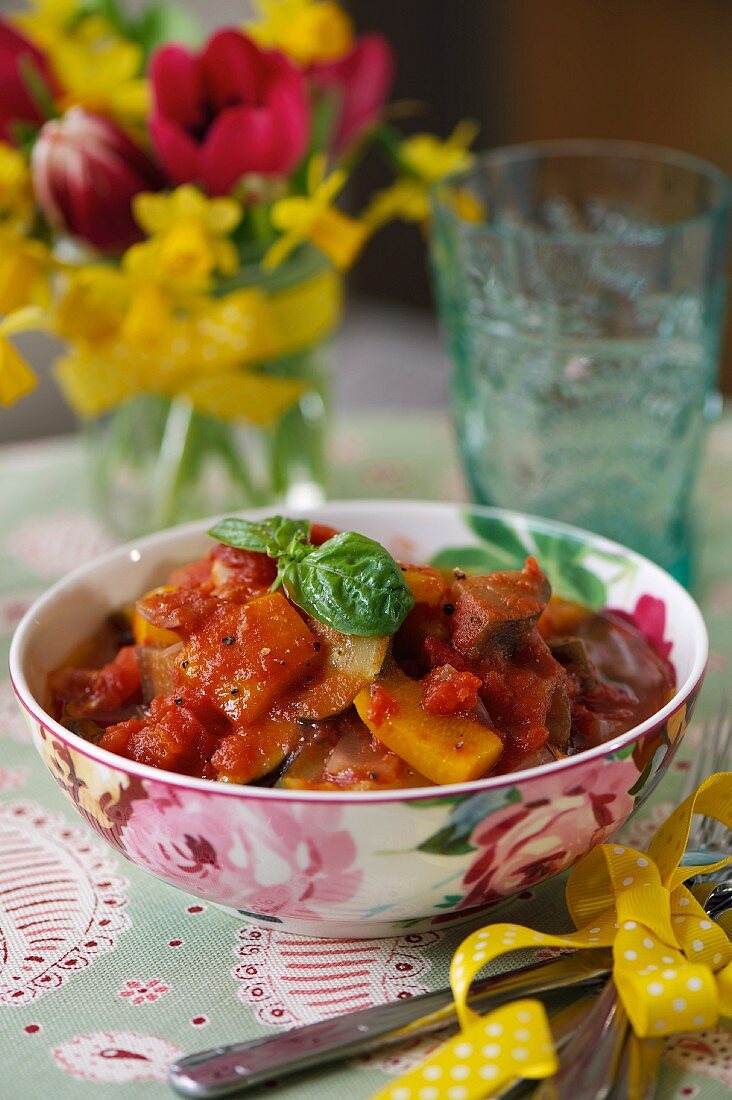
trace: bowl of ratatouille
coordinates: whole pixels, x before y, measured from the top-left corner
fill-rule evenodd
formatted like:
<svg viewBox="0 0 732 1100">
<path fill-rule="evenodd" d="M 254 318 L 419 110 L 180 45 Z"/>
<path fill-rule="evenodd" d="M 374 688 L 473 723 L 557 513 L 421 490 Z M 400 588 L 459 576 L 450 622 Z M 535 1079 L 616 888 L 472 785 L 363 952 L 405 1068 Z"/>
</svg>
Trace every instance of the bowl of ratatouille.
<svg viewBox="0 0 732 1100">
<path fill-rule="evenodd" d="M 498 510 L 414 502 L 345 502 L 322 505 L 306 515 L 260 511 L 170 529 L 108 553 L 66 577 L 35 603 L 18 627 L 11 649 L 12 681 L 44 762 L 85 820 L 124 857 L 165 881 L 267 927 L 320 936 L 380 936 L 464 920 L 562 871 L 618 829 L 664 774 L 684 733 L 704 672 L 708 644 L 702 617 L 690 595 L 659 567 L 615 543 L 559 523 Z"/>
</svg>

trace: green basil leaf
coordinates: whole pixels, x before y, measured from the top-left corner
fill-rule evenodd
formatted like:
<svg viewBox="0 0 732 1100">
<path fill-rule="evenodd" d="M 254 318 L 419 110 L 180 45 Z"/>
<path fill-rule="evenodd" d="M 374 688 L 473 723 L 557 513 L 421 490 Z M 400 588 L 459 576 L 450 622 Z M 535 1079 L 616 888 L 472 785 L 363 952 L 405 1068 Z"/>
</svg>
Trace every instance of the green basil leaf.
<svg viewBox="0 0 732 1100">
<path fill-rule="evenodd" d="M 414 605 L 414 599 L 397 564 L 385 548 L 375 541 L 355 532 L 345 532 L 335 536 L 313 550 L 300 560 L 289 563 L 283 571 L 283 583 L 288 596 L 299 606 L 320 621 L 343 633 L 365 636 L 391 635 L 396 632 Z"/>
<path fill-rule="evenodd" d="M 301 553 L 310 538 L 310 523 L 305 520 L 293 520 L 286 517 L 274 516 L 262 521 L 251 521 L 233 517 L 224 519 L 208 531 L 209 535 L 218 541 L 237 548 L 263 553 L 274 558 L 286 555 Z"/>
</svg>

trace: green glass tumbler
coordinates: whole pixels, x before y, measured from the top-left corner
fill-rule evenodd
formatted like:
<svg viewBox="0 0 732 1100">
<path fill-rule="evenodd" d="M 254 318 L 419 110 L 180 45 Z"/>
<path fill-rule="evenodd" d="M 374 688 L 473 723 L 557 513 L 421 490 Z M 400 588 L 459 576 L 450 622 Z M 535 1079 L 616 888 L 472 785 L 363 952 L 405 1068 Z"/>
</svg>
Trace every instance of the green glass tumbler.
<svg viewBox="0 0 732 1100">
<path fill-rule="evenodd" d="M 729 183 L 722 171 L 691 156 L 651 146 L 605 141 L 564 141 L 502 148 L 480 156 L 468 171 L 441 184 L 432 193 L 431 265 L 443 330 L 453 362 L 453 406 L 462 457 L 471 492 L 477 501 L 563 520 L 611 537 L 646 554 L 688 585 L 693 571 L 695 519 L 694 488 L 701 460 L 706 424 L 718 404 L 716 384 L 724 312 Z"/>
</svg>

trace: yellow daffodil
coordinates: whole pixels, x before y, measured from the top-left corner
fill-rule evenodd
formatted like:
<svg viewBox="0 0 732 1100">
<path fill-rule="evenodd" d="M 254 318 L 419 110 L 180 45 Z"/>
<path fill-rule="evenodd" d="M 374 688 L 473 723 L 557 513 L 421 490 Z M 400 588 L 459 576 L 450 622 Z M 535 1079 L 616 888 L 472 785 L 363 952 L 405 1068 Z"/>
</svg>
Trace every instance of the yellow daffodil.
<svg viewBox="0 0 732 1100">
<path fill-rule="evenodd" d="M 23 357 L 8 338 L 15 334 L 44 326 L 43 313 L 36 307 L 27 307 L 16 311 L 0 321 L 0 405 L 10 406 L 37 386 L 37 378 Z"/>
<path fill-rule="evenodd" d="M 261 44 L 278 48 L 299 65 L 306 67 L 314 63 L 336 61 L 347 55 L 353 46 L 354 33 L 352 20 L 335 0 L 257 0 L 257 6 L 260 12 L 260 20 L 246 28 Z"/>
<path fill-rule="evenodd" d="M 140 76 L 143 60 L 143 49 L 136 43 L 106 35 L 101 22 L 86 20 L 80 26 L 89 28 L 86 34 L 55 36 L 47 48 L 52 66 L 64 90 L 58 105 L 61 110 L 77 105 L 93 111 L 108 113 L 122 122 L 138 125 L 150 111 L 149 82 Z"/>
<path fill-rule="evenodd" d="M 411 222 L 425 222 L 429 215 L 428 191 L 431 185 L 448 176 L 469 167 L 473 157 L 468 148 L 477 133 L 477 126 L 470 122 L 461 122 L 445 142 L 429 134 L 418 134 L 403 140 L 398 148 L 397 156 L 404 173 L 390 186 L 376 193 L 362 215 L 362 219 L 371 233 L 396 217 Z M 462 188 L 458 201 L 460 205 L 459 214 L 469 220 L 482 221 L 483 211 L 478 201 Z"/>
<path fill-rule="evenodd" d="M 30 304 L 45 305 L 49 299 L 49 274 L 51 259 L 49 250 L 45 244 L 33 238 L 27 238 L 5 227 L 0 227 L 0 314 L 8 314 Z"/>
<path fill-rule="evenodd" d="M 272 208 L 272 223 L 283 233 L 264 256 L 263 265 L 265 269 L 272 270 L 279 266 L 299 244 L 308 240 L 327 256 L 338 270 L 345 270 L 351 265 L 368 235 L 365 226 L 332 207 L 332 203 L 345 184 L 347 173 L 339 168 L 326 177 L 325 170 L 325 156 L 319 154 L 313 156 L 308 167 L 307 192 L 306 196 L 292 196 L 277 201 Z"/>
<path fill-rule="evenodd" d="M 127 399 L 145 390 L 144 383 L 127 364 L 121 364 L 106 354 L 100 355 L 96 350 L 80 345 L 74 345 L 67 354 L 54 363 L 54 375 L 66 399 L 77 415 L 86 418 L 97 417 L 113 409 Z"/>
<path fill-rule="evenodd" d="M 129 297 L 125 277 L 117 268 L 101 264 L 87 266 L 71 274 L 65 281 L 55 313 L 54 328 L 58 334 L 68 340 L 98 344 L 115 337 L 124 319 Z"/>
<path fill-rule="evenodd" d="M 144 55 L 141 45 L 121 37 L 109 21 L 98 15 L 80 15 L 79 4 L 74 0 L 34 0 L 31 11 L 16 17 L 15 22 L 47 55 L 63 91 L 56 105 L 60 112 L 76 105 L 111 115 L 123 123 L 134 126 L 142 123 L 150 109 L 149 84 L 142 76 Z"/>
<path fill-rule="evenodd" d="M 464 120 L 455 129 L 453 133 L 447 140 L 443 141 L 432 135 L 424 133 L 414 135 L 401 142 L 397 155 L 400 162 L 407 172 L 428 185 L 469 167 L 473 159 L 473 154 L 469 152 L 469 147 L 478 132 L 477 124 Z"/>
<path fill-rule="evenodd" d="M 228 275 L 236 272 L 239 262 L 237 248 L 227 237 L 239 223 L 243 212 L 240 203 L 231 198 L 208 198 L 193 186 L 185 185 L 170 193 L 142 193 L 135 198 L 133 208 L 136 221 L 150 237 L 149 241 L 133 246 L 125 256 L 129 269 L 138 273 L 148 270 L 154 282 L 168 282 L 175 289 L 205 292 L 215 271 Z"/>
<path fill-rule="evenodd" d="M 449 196 L 454 211 L 462 220 L 477 223 L 485 221 L 487 217 L 487 210 L 480 198 L 464 187 L 456 187 Z"/>
<path fill-rule="evenodd" d="M 362 215 L 362 220 L 372 233 L 387 223 L 398 218 L 411 222 L 422 222 L 429 216 L 429 207 L 426 188 L 423 182 L 412 177 L 405 177 L 398 178 L 391 186 L 375 193 Z"/>
<path fill-rule="evenodd" d="M 33 209 L 33 197 L 29 167 L 26 157 L 12 146 L 4 142 L 0 142 L 0 217 L 15 225 L 19 225 L 28 221 Z"/>
<path fill-rule="evenodd" d="M 44 48 L 48 47 L 54 36 L 65 31 L 79 11 L 79 0 L 30 0 L 29 11 L 16 14 L 11 19 L 31 40 Z"/>
</svg>

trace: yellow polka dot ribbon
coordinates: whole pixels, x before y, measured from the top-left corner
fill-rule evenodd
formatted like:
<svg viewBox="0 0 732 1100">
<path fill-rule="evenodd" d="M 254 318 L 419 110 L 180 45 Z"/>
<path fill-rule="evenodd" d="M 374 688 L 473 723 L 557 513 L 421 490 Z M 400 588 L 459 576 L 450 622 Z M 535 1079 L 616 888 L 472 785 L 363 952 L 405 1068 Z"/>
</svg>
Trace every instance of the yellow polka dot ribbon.
<svg viewBox="0 0 732 1100">
<path fill-rule="evenodd" d="M 683 883 L 698 873 L 714 871 L 732 863 L 732 855 L 711 865 L 680 867 L 693 813 L 713 817 L 732 829 L 732 771 L 709 776 L 660 826 L 644 853 L 619 843 L 599 845 L 575 866 L 567 880 L 567 905 L 578 931 L 562 936 L 548 935 L 516 924 L 497 923 L 470 934 L 457 949 L 451 964 L 450 977 L 461 1032 L 441 1047 L 429 1060 L 380 1091 L 373 1100 L 482 1100 L 513 1077 L 538 1078 L 551 1076 L 557 1069 L 546 1012 L 539 1001 L 517 1001 L 481 1018 L 467 1005 L 471 983 L 484 966 L 509 951 L 553 947 L 591 948 L 613 947 L 613 980 L 637 1038 L 660 1038 L 676 1032 L 713 1027 L 721 1016 L 732 1016 L 732 942 L 723 926 L 708 919 L 698 899 Z"/>
</svg>

